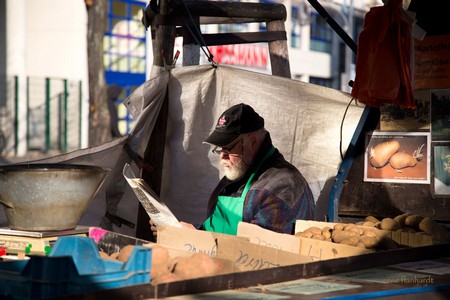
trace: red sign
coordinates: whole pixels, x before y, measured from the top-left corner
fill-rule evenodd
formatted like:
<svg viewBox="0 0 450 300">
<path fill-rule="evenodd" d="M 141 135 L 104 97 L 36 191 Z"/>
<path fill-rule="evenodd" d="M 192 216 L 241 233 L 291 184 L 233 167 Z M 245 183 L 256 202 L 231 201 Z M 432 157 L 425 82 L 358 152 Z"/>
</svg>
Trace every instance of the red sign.
<svg viewBox="0 0 450 300">
<path fill-rule="evenodd" d="M 267 47 L 251 45 L 241 44 L 236 45 L 212 46 L 208 48 L 214 57 L 214 62 L 225 64 L 246 66 L 250 67 L 265 68 L 267 67 L 268 59 L 268 51 Z"/>
</svg>

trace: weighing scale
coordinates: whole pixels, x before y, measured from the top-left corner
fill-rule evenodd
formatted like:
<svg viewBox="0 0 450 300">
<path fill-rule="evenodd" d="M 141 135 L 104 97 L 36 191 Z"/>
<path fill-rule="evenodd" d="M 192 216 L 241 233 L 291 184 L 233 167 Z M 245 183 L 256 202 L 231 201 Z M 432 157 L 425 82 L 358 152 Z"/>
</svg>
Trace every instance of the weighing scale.
<svg viewBox="0 0 450 300">
<path fill-rule="evenodd" d="M 8 228 L 0 228 L 0 248 L 6 248 L 6 254 L 17 254 L 24 253 L 28 255 L 32 254 L 45 255 L 49 254 L 53 245 L 60 236 L 88 236 L 89 228 L 88 226 L 78 226 L 74 229 L 57 231 L 45 231 L 41 232 L 35 231 L 29 231 L 15 230 Z"/>
</svg>

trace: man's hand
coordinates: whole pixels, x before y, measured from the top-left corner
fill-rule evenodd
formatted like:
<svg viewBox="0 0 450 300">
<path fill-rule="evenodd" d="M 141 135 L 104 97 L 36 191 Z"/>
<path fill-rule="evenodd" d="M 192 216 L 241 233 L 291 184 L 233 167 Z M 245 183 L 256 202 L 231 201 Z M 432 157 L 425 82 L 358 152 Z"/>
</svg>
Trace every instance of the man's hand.
<svg viewBox="0 0 450 300">
<path fill-rule="evenodd" d="M 150 219 L 149 224 L 150 224 L 150 228 L 152 232 L 152 233 L 156 240 L 158 230 L 152 219 Z M 196 229 L 194 225 L 181 221 L 179 222 L 182 227 L 182 228 L 191 229 Z"/>
<path fill-rule="evenodd" d="M 157 228 L 152 219 L 150 219 L 149 224 L 150 224 L 150 228 L 155 239 L 156 239 L 157 235 Z"/>
</svg>

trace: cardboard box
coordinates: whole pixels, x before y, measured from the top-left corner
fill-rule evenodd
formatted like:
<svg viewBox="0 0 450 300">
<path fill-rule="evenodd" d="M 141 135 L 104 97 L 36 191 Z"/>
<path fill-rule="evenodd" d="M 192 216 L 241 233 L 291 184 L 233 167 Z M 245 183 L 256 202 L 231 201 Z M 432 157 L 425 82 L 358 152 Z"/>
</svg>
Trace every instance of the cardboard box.
<svg viewBox="0 0 450 300">
<path fill-rule="evenodd" d="M 250 242 L 248 238 L 189 229 L 170 227 L 162 228 L 158 233 L 157 243 L 166 247 L 193 253 L 198 252 L 203 252 L 211 256 L 230 261 L 234 263 L 236 270 L 243 271 L 257 270 L 288 265 L 306 263 L 313 261 L 310 257 L 274 248 L 263 246 Z"/>
<path fill-rule="evenodd" d="M 380 235 L 391 239 L 401 246 L 406 247 L 417 247 L 431 245 L 433 244 L 433 240 L 431 236 L 422 232 L 412 233 L 394 231 L 380 230 L 376 228 L 371 227 L 367 227 L 367 228 L 378 230 Z M 333 228 L 334 225 L 339 223 L 313 221 L 297 220 L 295 228 L 295 232 L 301 232 L 311 227 L 319 227 L 317 228 L 329 227 Z M 357 225 L 358 227 L 366 228 L 366 227 Z"/>
<path fill-rule="evenodd" d="M 256 243 L 262 245 L 274 247 L 296 253 L 301 256 L 307 256 L 313 261 L 317 261 L 351 256 L 369 253 L 373 253 L 374 251 L 352 246 L 338 244 L 325 241 L 316 240 L 287 234 L 282 234 L 271 231 L 252 224 L 241 222 L 238 227 L 238 231 L 237 235 L 249 238 L 250 242 Z M 320 223 L 330 224 L 330 223 L 310 221 L 305 221 L 304 228 L 306 229 L 313 226 L 324 228 L 326 225 Z"/>
</svg>

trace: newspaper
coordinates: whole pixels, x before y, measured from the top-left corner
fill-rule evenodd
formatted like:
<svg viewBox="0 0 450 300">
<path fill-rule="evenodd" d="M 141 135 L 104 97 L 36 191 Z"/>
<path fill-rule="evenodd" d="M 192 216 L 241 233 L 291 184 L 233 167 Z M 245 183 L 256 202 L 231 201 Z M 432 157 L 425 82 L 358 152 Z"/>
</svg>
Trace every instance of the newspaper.
<svg viewBox="0 0 450 300">
<path fill-rule="evenodd" d="M 144 180 L 136 177 L 132 170 L 130 165 L 126 163 L 123 169 L 123 175 L 134 192 L 140 202 L 149 216 L 153 221 L 157 228 L 160 227 L 167 226 L 182 227 L 178 220 L 175 216 L 165 204 L 161 202 L 158 196 Z"/>
</svg>

